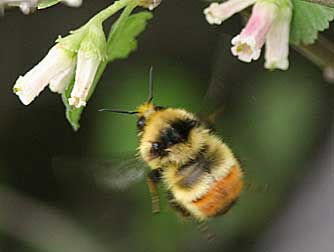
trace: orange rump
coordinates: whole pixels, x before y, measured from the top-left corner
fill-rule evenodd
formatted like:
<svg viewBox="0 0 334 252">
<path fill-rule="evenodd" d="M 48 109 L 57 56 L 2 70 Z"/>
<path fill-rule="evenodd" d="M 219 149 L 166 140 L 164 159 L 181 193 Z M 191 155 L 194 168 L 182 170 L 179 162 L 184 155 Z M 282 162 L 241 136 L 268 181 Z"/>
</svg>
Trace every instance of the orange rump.
<svg viewBox="0 0 334 252">
<path fill-rule="evenodd" d="M 243 188 L 242 172 L 239 166 L 236 165 L 231 168 L 230 172 L 227 176 L 222 179 L 215 182 L 209 190 L 204 196 L 196 200 L 192 203 L 204 214 L 208 217 L 219 215 L 225 213 L 239 197 L 240 194 Z"/>
</svg>

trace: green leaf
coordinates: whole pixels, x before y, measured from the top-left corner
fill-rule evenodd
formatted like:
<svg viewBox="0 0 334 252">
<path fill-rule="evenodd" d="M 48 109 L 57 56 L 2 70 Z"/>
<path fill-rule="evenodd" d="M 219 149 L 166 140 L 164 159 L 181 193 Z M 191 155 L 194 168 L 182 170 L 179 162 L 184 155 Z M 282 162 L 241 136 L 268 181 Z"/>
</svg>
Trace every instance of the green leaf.
<svg viewBox="0 0 334 252">
<path fill-rule="evenodd" d="M 314 43 L 317 38 L 318 32 L 327 29 L 329 26 L 329 22 L 334 19 L 334 8 L 327 7 L 322 5 L 316 4 L 311 3 L 300 0 L 292 0 L 293 4 L 293 17 L 291 25 L 290 42 L 294 44 L 304 43 L 305 44 L 309 44 Z"/>
<path fill-rule="evenodd" d="M 119 20 L 119 22 L 115 23 L 109 40 L 108 41 L 108 58 L 110 62 L 116 59 L 122 59 L 127 58 L 129 54 L 137 48 L 137 44 L 136 37 L 145 29 L 147 21 L 152 18 L 152 14 L 149 12 L 142 12 L 135 14 Z"/>
<path fill-rule="evenodd" d="M 65 90 L 65 91 L 62 95 L 62 99 L 65 106 L 66 112 L 66 117 L 69 122 L 74 130 L 77 131 L 79 128 L 79 120 L 82 109 L 83 108 L 77 109 L 71 106 L 70 105 L 68 101 L 69 98 L 74 85 L 74 78 L 73 78 Z"/>
<path fill-rule="evenodd" d="M 38 5 L 38 9 L 42 9 L 47 8 L 59 3 L 61 1 L 59 0 L 42 0 L 40 1 L 39 1 Z"/>
</svg>

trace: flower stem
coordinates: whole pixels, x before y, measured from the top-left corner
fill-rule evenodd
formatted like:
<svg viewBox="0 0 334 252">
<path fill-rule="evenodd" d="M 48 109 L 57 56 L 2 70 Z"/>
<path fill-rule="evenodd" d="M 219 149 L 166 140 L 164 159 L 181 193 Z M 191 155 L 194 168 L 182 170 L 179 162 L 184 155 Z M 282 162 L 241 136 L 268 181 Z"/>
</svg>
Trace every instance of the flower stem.
<svg viewBox="0 0 334 252">
<path fill-rule="evenodd" d="M 319 36 L 317 42 L 314 44 L 309 45 L 305 45 L 301 44 L 293 47 L 306 58 L 321 69 L 322 69 L 325 80 L 331 83 L 334 83 L 334 44 L 332 43 L 322 36 Z"/>
<path fill-rule="evenodd" d="M 101 11 L 92 18 L 91 21 L 96 21 L 103 22 L 118 11 L 131 3 L 136 5 L 138 4 L 138 0 L 117 0 L 119 1 L 115 1 L 113 4 Z"/>
<path fill-rule="evenodd" d="M 112 38 L 113 35 L 115 30 L 117 30 L 117 27 L 121 24 L 123 20 L 129 16 L 133 10 L 137 5 L 138 0 L 135 0 L 128 4 L 115 24 L 111 26 L 107 41 L 108 48 L 110 43 L 109 43 Z M 104 72 L 106 67 L 109 62 L 107 60 L 101 62 L 96 74 L 92 87 L 91 87 L 88 95 L 87 100 L 88 101 L 93 93 L 97 84 L 102 76 L 102 75 Z M 130 2 L 132 1 L 127 1 Z"/>
</svg>

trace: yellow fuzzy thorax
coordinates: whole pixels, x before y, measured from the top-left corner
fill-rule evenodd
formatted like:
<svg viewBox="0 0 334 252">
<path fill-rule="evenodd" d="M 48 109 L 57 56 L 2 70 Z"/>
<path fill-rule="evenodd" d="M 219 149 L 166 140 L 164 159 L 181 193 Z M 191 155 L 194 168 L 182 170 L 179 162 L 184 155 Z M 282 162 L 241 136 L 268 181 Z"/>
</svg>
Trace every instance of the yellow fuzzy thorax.
<svg viewBox="0 0 334 252">
<path fill-rule="evenodd" d="M 183 109 L 172 108 L 168 108 L 161 110 L 155 110 L 153 105 L 147 103 L 138 107 L 138 117 L 144 116 L 146 119 L 146 124 L 144 130 L 140 134 L 139 152 L 145 162 L 153 169 L 164 166 L 168 163 L 178 163 L 179 165 L 189 160 L 202 146 L 206 137 L 207 131 L 206 129 L 197 129 L 189 135 L 189 142 L 176 145 L 166 151 L 170 151 L 170 155 L 166 157 L 154 159 L 150 159 L 150 154 L 151 145 L 158 140 L 162 131 L 169 127 L 169 122 L 178 119 L 196 119 L 194 115 Z M 197 134 L 201 131 L 206 134 Z"/>
</svg>

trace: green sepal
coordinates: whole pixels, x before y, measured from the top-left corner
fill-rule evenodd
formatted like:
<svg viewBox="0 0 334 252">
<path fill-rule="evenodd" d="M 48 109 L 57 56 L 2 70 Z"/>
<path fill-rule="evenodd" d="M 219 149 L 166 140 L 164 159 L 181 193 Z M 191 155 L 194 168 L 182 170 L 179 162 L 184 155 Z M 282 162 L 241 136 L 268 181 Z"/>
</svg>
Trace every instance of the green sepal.
<svg viewBox="0 0 334 252">
<path fill-rule="evenodd" d="M 59 43 L 64 48 L 75 53 L 77 53 L 80 47 L 82 41 L 86 35 L 88 27 L 87 24 L 74 31 L 70 31 L 70 34 L 65 37 L 63 37 L 59 36 L 56 41 L 56 43 Z"/>
<path fill-rule="evenodd" d="M 80 45 L 79 51 L 83 51 L 91 57 L 98 57 L 99 61 L 103 61 L 107 59 L 106 53 L 107 55 L 107 43 L 104 31 L 103 30 L 102 24 L 99 22 L 95 22 L 88 25 L 85 35 Z"/>
</svg>

